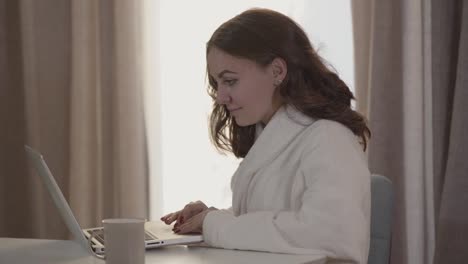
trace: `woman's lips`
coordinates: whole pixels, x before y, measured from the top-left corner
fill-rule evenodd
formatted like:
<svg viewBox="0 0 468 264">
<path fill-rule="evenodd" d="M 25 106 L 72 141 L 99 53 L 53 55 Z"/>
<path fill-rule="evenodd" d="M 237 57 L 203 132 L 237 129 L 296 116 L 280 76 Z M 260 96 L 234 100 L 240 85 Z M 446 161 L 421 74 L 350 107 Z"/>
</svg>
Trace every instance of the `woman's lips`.
<svg viewBox="0 0 468 264">
<path fill-rule="evenodd" d="M 229 109 L 230 113 L 233 113 L 241 109 L 242 108 L 237 108 L 233 109 Z"/>
</svg>

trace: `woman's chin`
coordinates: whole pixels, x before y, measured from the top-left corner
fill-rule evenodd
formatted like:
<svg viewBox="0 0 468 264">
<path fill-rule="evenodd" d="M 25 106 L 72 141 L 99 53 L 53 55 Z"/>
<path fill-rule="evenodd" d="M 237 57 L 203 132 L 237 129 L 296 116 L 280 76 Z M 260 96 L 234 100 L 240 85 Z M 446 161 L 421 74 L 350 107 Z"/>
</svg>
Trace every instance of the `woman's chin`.
<svg viewBox="0 0 468 264">
<path fill-rule="evenodd" d="M 241 127 L 245 127 L 255 124 L 255 122 L 248 122 L 247 120 L 243 120 L 239 118 L 234 117 L 234 120 L 237 125 Z"/>
</svg>

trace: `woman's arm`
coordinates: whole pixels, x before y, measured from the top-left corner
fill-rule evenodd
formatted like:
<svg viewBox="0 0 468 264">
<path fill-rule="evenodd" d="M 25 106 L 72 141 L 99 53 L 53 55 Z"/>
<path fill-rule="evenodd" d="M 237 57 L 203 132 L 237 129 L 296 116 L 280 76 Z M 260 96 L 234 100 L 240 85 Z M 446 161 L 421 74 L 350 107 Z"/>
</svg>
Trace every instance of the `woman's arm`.
<svg viewBox="0 0 468 264">
<path fill-rule="evenodd" d="M 207 214 L 203 223 L 203 233 L 205 241 L 213 246 L 232 249 L 252 250 L 298 254 L 321 254 L 332 258 L 352 260 L 358 263 L 365 263 L 367 259 L 369 243 L 370 215 L 370 175 L 360 147 L 352 133 L 342 126 L 329 121 L 326 125 L 322 125 L 310 135 L 314 139 L 309 140 L 301 159 L 299 171 L 305 179 L 305 191 L 301 197 L 302 205 L 298 211 L 280 211 L 276 212 L 264 211 L 252 212 L 235 217 L 230 211 L 214 211 Z"/>
</svg>

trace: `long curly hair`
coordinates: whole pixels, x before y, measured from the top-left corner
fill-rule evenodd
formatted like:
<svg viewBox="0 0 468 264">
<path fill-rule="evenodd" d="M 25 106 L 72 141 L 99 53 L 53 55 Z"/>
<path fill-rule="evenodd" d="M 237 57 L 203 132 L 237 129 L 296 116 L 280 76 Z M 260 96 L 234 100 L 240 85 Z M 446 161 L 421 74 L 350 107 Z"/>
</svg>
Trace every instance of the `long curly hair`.
<svg viewBox="0 0 468 264">
<path fill-rule="evenodd" d="M 316 119 L 326 119 L 338 122 L 349 128 L 359 138 L 365 152 L 371 134 L 364 117 L 351 108 L 351 100 L 355 98 L 347 85 L 339 78 L 337 74 L 328 68 L 322 59 L 313 48 L 307 36 L 300 26 L 287 16 L 272 10 L 255 8 L 247 10 L 224 23 L 214 32 L 207 44 L 206 55 L 214 47 L 233 56 L 251 60 L 264 67 L 268 65 L 276 58 L 282 58 L 287 64 L 287 75 L 279 87 L 279 93 L 284 103 L 291 105 L 306 115 Z M 231 152 L 237 157 L 245 157 L 255 141 L 255 125 L 241 127 L 237 125 L 224 105 L 216 104 L 217 89 L 216 82 L 209 76 L 207 68 L 207 73 L 209 84 L 207 90 L 214 102 L 209 122 L 211 140 L 218 150 Z"/>
</svg>

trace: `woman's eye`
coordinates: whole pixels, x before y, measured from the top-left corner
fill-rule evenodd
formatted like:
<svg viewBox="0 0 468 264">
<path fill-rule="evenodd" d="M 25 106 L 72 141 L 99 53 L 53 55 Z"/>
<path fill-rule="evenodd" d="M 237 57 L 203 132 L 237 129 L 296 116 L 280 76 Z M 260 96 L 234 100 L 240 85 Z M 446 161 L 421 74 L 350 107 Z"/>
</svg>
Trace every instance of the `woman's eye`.
<svg viewBox="0 0 468 264">
<path fill-rule="evenodd" d="M 227 86 L 231 86 L 235 84 L 237 80 L 233 79 L 226 79 L 225 81 L 224 79 L 224 84 L 229 85 Z"/>
</svg>

